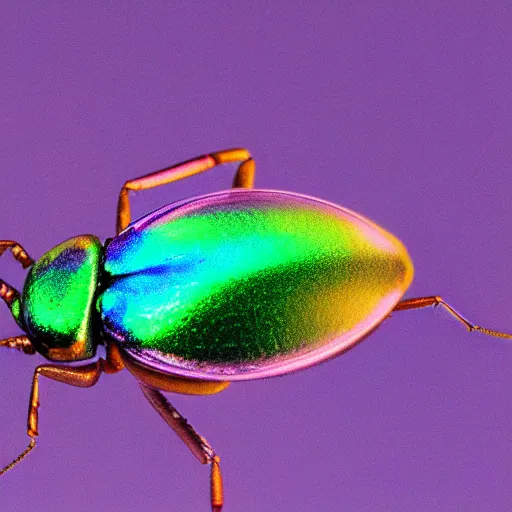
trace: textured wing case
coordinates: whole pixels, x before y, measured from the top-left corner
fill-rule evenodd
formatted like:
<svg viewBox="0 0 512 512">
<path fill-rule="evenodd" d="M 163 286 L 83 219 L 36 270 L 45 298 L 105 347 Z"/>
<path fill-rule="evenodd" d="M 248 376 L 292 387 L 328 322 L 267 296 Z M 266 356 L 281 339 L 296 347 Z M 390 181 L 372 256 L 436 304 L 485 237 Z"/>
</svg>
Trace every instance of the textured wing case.
<svg viewBox="0 0 512 512">
<path fill-rule="evenodd" d="M 257 190 L 234 190 L 200 197 L 166 206 L 133 223 L 109 244 L 105 256 L 106 288 L 97 301 L 107 334 L 118 340 L 132 358 L 157 370 L 178 375 L 211 380 L 241 380 L 278 375 L 314 364 L 347 350 L 374 328 L 385 318 L 410 284 L 413 274 L 412 265 L 405 249 L 397 239 L 366 219 L 340 207 L 310 197 L 284 192 Z"/>
</svg>

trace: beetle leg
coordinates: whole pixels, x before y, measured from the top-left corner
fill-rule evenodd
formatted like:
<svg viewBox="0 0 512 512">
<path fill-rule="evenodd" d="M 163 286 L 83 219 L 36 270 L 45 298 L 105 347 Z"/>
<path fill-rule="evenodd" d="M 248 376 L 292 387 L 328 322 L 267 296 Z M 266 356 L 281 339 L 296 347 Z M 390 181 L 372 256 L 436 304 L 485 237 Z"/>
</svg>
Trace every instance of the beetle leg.
<svg viewBox="0 0 512 512">
<path fill-rule="evenodd" d="M 170 183 L 203 172 L 221 164 L 233 162 L 242 162 L 234 178 L 233 187 L 238 188 L 253 188 L 255 166 L 248 150 L 241 148 L 236 148 L 216 152 L 198 157 L 126 182 L 122 188 L 119 197 L 117 211 L 117 235 L 131 223 L 130 203 L 128 195 L 130 191 L 146 190 Z"/>
<path fill-rule="evenodd" d="M 107 347 L 107 360 L 100 358 L 97 362 L 77 367 L 70 366 L 48 365 L 41 365 L 37 367 L 34 373 L 28 416 L 28 435 L 32 438 L 38 436 L 38 418 L 39 396 L 39 375 L 70 385 L 78 387 L 91 387 L 96 384 L 103 372 L 108 373 L 115 373 L 121 370 L 124 366 L 121 360 L 115 358 L 118 357 L 117 346 L 109 344 Z"/>
<path fill-rule="evenodd" d="M 100 363 L 102 367 L 103 372 L 109 374 L 116 373 L 124 368 L 124 364 L 122 360 L 120 355 L 118 346 L 116 344 L 109 341 L 106 346 L 106 359 L 100 359 Z"/>
<path fill-rule="evenodd" d="M 0 347 L 4 347 L 16 349 L 28 355 L 33 355 L 36 351 L 28 337 L 24 335 L 20 336 L 16 336 L 5 339 L 0 341 Z"/>
<path fill-rule="evenodd" d="M 15 300 L 19 299 L 20 295 L 18 291 L 4 281 L 0 279 L 0 298 L 7 304 L 10 309 Z"/>
<path fill-rule="evenodd" d="M 251 189 L 254 187 L 255 169 L 255 162 L 253 158 L 249 158 L 242 162 L 238 168 L 233 181 L 232 188 L 246 188 Z"/>
<path fill-rule="evenodd" d="M 44 376 L 50 379 L 70 385 L 80 387 L 90 387 L 96 384 L 101 374 L 102 370 L 100 361 L 78 367 L 51 365 L 41 365 L 36 368 L 34 373 L 29 407 L 28 422 L 28 435 L 32 438 L 38 436 L 38 421 L 39 395 L 39 376 Z"/>
<path fill-rule="evenodd" d="M 492 330 L 473 324 L 448 304 L 439 296 L 430 296 L 426 297 L 407 299 L 399 302 L 392 311 L 416 309 L 432 306 L 442 306 L 457 320 L 466 326 L 469 331 L 477 331 L 487 335 L 503 338 L 512 339 L 512 334 L 505 333 Z"/>
<path fill-rule="evenodd" d="M 223 504 L 223 496 L 222 479 L 220 469 L 220 459 L 206 440 L 196 432 L 192 426 L 187 421 L 169 402 L 160 391 L 140 383 L 141 389 L 148 400 L 168 425 L 174 430 L 200 462 L 204 464 L 211 464 L 211 504 L 213 512 L 220 512 Z"/>
<path fill-rule="evenodd" d="M 102 372 L 102 368 L 101 359 L 97 362 L 78 367 L 50 365 L 41 365 L 36 368 L 34 373 L 29 406 L 27 426 L 27 433 L 31 440 L 27 448 L 14 460 L 8 465 L 0 470 L 0 476 L 16 465 L 35 447 L 38 434 L 38 419 L 39 397 L 39 376 L 44 376 L 53 380 L 67 384 L 80 387 L 90 387 L 96 384 Z"/>
<path fill-rule="evenodd" d="M 32 259 L 26 252 L 21 245 L 14 241 L 4 240 L 0 240 L 0 256 L 8 249 L 10 248 L 13 254 L 15 259 L 25 268 L 29 267 L 34 263 Z"/>
</svg>

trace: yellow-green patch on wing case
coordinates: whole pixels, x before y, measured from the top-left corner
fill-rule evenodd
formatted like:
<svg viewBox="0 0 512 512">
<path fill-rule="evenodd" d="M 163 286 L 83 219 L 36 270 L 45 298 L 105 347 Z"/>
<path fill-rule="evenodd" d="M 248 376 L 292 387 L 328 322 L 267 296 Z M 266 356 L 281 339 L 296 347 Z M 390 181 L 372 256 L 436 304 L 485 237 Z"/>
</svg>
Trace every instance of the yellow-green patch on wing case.
<svg viewBox="0 0 512 512">
<path fill-rule="evenodd" d="M 106 286 L 98 304 L 107 333 L 119 341 L 132 357 L 157 369 L 192 377 L 235 380 L 276 375 L 314 364 L 349 348 L 382 321 L 410 284 L 413 274 L 412 265 L 405 249 L 397 239 L 369 221 L 349 211 L 320 200 L 286 192 L 251 190 L 235 190 L 205 196 L 164 207 L 132 224 L 107 247 L 105 260 Z"/>
</svg>

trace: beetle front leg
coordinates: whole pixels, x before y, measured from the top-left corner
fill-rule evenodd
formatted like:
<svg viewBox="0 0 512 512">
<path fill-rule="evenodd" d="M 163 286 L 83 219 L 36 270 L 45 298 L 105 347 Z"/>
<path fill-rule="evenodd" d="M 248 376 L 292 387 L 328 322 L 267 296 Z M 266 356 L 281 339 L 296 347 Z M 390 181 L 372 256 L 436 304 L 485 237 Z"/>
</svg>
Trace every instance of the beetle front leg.
<svg viewBox="0 0 512 512">
<path fill-rule="evenodd" d="M 221 473 L 220 468 L 220 459 L 206 440 L 196 432 L 192 426 L 187 421 L 169 402 L 160 391 L 141 383 L 140 385 L 144 395 L 164 420 L 178 435 L 201 463 L 211 465 L 211 504 L 213 512 L 221 512 L 223 504 L 223 490 Z"/>
<path fill-rule="evenodd" d="M 40 404 L 39 399 L 39 376 L 44 376 L 50 379 L 70 385 L 78 387 L 90 387 L 96 384 L 102 372 L 101 364 L 100 361 L 79 367 L 72 367 L 53 365 L 41 365 L 37 367 L 34 373 L 28 414 L 27 431 L 28 435 L 33 438 L 38 436 L 38 409 Z"/>
<path fill-rule="evenodd" d="M 14 257 L 23 267 L 23 268 L 27 268 L 33 264 L 33 259 L 29 256 L 21 245 L 14 241 L 8 240 L 0 240 L 0 257 L 9 247 Z"/>
<path fill-rule="evenodd" d="M 117 211 L 117 235 L 131 223 L 131 217 L 129 199 L 128 195 L 130 191 L 146 190 L 174 182 L 203 172 L 221 164 L 235 162 L 241 162 L 233 181 L 233 188 L 253 188 L 255 169 L 255 164 L 248 150 L 241 148 L 236 148 L 220 151 L 201 156 L 126 182 L 120 192 Z"/>
<path fill-rule="evenodd" d="M 11 469 L 16 465 L 35 447 L 38 434 L 38 421 L 39 395 L 39 376 L 43 376 L 69 385 L 81 387 L 90 387 L 96 384 L 103 370 L 101 359 L 97 362 L 78 367 L 50 365 L 41 365 L 36 368 L 34 373 L 29 406 L 27 426 L 27 433 L 31 439 L 28 448 L 8 465 L 0 470 L 0 476 Z"/>
<path fill-rule="evenodd" d="M 15 336 L 1 340 L 0 341 L 0 347 L 4 347 L 16 349 L 28 355 L 32 355 L 36 353 L 36 351 L 28 337 L 24 335 L 19 336 Z"/>
</svg>

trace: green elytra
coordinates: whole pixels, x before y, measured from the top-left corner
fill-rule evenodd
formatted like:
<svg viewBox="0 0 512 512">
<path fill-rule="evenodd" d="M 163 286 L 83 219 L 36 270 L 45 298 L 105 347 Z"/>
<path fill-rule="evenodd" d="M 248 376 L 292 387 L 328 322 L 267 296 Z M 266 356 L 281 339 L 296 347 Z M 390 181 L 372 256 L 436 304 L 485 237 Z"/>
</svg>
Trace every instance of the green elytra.
<svg viewBox="0 0 512 512">
<path fill-rule="evenodd" d="M 403 246 L 398 240 L 368 221 L 328 203 L 291 193 L 250 190 L 211 194 L 177 206 L 170 205 L 137 222 L 114 239 L 106 249 L 104 266 L 106 287 L 98 299 L 98 307 L 106 331 L 123 345 L 159 351 L 183 360 L 200 364 L 244 363 L 251 364 L 260 359 L 286 358 L 314 350 L 340 337 L 366 319 L 386 297 L 402 295 L 412 279 L 412 264 Z"/>
</svg>

